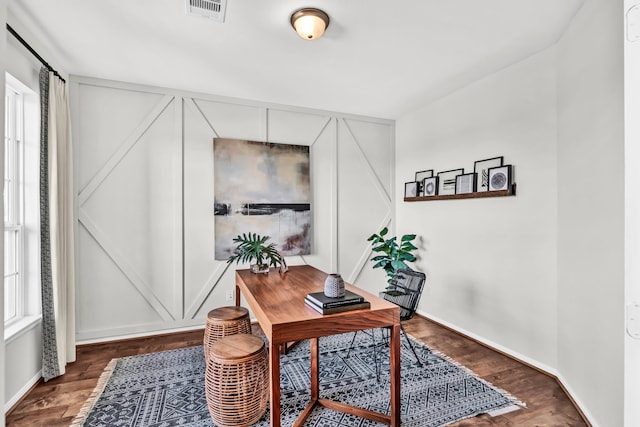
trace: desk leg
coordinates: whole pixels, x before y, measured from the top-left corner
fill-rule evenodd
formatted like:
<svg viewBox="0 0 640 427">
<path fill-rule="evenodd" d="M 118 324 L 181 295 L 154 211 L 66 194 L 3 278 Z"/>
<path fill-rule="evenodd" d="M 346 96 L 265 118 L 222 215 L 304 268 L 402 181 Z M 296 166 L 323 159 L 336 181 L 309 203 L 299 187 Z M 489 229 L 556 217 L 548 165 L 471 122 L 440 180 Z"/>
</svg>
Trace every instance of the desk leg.
<svg viewBox="0 0 640 427">
<path fill-rule="evenodd" d="M 274 345 L 272 336 L 269 340 L 270 345 L 269 352 L 270 376 L 270 423 L 271 427 L 279 427 L 281 422 L 280 405 L 280 359 L 279 344 Z"/>
<path fill-rule="evenodd" d="M 319 397 L 319 353 L 318 338 L 311 338 L 310 341 L 310 356 L 311 384 L 311 401 L 317 401 Z"/>
<path fill-rule="evenodd" d="M 235 291 L 235 305 L 239 307 L 241 304 L 241 294 L 240 289 L 236 284 Z"/>
<path fill-rule="evenodd" d="M 394 325 L 391 329 L 390 354 L 390 379 L 391 427 L 400 427 L 400 325 Z"/>
</svg>

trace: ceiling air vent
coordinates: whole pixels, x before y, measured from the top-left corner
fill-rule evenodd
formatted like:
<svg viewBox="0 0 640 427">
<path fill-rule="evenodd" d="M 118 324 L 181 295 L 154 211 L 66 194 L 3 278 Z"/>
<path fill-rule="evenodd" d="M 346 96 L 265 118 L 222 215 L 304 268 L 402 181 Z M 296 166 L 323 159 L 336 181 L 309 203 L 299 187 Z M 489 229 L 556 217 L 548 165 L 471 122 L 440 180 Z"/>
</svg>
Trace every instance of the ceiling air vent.
<svg viewBox="0 0 640 427">
<path fill-rule="evenodd" d="M 185 0 L 186 6 L 186 15 L 201 16 L 209 18 L 219 22 L 224 22 L 226 7 L 226 0 Z"/>
</svg>

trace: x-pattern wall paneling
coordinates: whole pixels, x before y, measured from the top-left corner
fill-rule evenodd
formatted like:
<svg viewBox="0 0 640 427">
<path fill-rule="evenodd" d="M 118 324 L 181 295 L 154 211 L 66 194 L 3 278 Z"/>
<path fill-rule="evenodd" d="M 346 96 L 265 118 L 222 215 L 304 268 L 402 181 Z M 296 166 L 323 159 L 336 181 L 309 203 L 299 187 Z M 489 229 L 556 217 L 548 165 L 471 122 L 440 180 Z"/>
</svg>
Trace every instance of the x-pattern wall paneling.
<svg viewBox="0 0 640 427">
<path fill-rule="evenodd" d="M 290 264 L 308 263 L 324 270 L 340 272 L 349 280 L 378 290 L 383 283 L 371 283 L 375 277 L 367 266 L 370 250 L 366 237 L 393 221 L 394 175 L 394 125 L 391 121 L 253 102 L 74 76 L 71 81 L 76 176 L 78 240 L 77 330 L 79 340 L 92 340 L 202 325 L 208 310 L 230 303 L 224 299 L 234 285 L 234 266 L 214 260 L 213 171 L 213 138 L 220 137 L 310 146 L 311 162 L 313 234 L 311 255 L 289 259 Z"/>
</svg>

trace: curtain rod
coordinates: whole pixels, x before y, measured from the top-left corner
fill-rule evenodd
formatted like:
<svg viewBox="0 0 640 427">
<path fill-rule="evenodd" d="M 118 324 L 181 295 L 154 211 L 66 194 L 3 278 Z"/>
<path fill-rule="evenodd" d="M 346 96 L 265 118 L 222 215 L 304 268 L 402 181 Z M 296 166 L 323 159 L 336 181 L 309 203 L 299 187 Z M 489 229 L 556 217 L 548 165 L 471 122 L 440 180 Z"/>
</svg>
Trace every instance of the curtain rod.
<svg viewBox="0 0 640 427">
<path fill-rule="evenodd" d="M 12 35 L 32 54 L 42 63 L 42 65 L 52 72 L 64 83 L 66 83 L 65 79 L 61 77 L 59 73 L 44 60 L 25 40 L 7 23 L 6 26 L 7 31 Z"/>
</svg>

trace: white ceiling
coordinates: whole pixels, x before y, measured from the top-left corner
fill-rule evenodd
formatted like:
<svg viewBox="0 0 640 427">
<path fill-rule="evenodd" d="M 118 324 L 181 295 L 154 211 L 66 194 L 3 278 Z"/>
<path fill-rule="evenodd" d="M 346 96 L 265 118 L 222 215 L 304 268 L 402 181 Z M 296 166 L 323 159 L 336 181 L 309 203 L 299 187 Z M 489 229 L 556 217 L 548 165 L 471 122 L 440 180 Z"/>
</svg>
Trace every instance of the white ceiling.
<svg viewBox="0 0 640 427">
<path fill-rule="evenodd" d="M 394 118 L 554 44 L 584 0 L 304 0 L 228 0 L 225 23 L 186 15 L 184 0 L 9 0 L 9 25 L 12 17 L 36 36 L 48 42 L 53 58 L 45 58 L 55 67 L 68 73 L 233 97 L 385 118 Z M 309 41 L 299 38 L 288 22 L 292 11 L 309 6 L 321 7 L 331 17 L 330 27 L 321 39 Z"/>
</svg>

